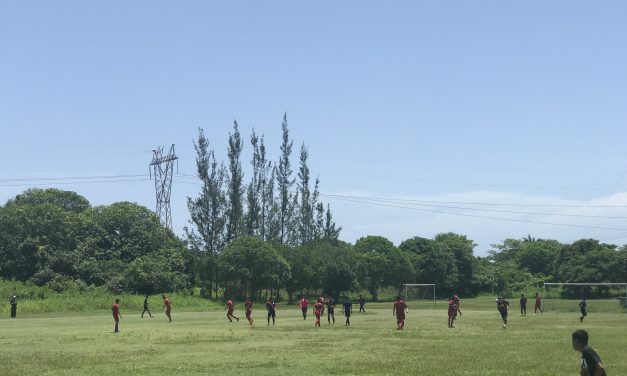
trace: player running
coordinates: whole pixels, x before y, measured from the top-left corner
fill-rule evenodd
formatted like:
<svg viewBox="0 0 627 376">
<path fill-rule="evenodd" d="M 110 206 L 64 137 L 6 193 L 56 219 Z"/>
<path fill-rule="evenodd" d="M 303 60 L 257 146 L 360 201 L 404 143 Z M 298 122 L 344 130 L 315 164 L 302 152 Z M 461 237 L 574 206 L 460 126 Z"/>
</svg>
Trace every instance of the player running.
<svg viewBox="0 0 627 376">
<path fill-rule="evenodd" d="M 543 313 L 541 299 L 541 297 L 536 291 L 535 295 L 535 299 L 534 314 L 535 315 L 539 309 L 541 314 Z"/>
<path fill-rule="evenodd" d="M 314 314 L 316 318 L 315 325 L 315 327 L 320 327 L 320 321 L 322 313 L 324 309 L 324 305 L 321 298 L 320 297 L 314 306 Z"/>
<path fill-rule="evenodd" d="M 266 304 L 267 314 L 267 325 L 269 326 L 270 320 L 272 317 L 272 322 L 273 326 L 275 325 L 276 311 L 276 303 L 274 302 L 272 297 L 271 297 L 267 300 Z"/>
<path fill-rule="evenodd" d="M 118 327 L 119 321 L 119 319 L 123 317 L 122 316 L 119 310 L 119 305 L 120 299 L 115 299 L 115 303 L 111 306 L 112 313 L 115 323 L 114 333 L 118 333 L 119 331 Z"/>
<path fill-rule="evenodd" d="M 254 321 L 252 318 L 252 308 L 253 304 L 251 298 L 248 298 L 245 303 L 245 315 L 249 323 L 249 325 L 253 325 Z"/>
<path fill-rule="evenodd" d="M 526 316 L 526 312 L 527 298 L 522 293 L 519 301 L 520 305 L 521 316 Z"/>
<path fill-rule="evenodd" d="M 360 307 L 359 312 L 360 314 L 363 310 L 364 314 L 366 312 L 364 307 L 365 305 L 365 300 L 362 295 L 360 295 L 358 301 Z"/>
<path fill-rule="evenodd" d="M 308 308 L 309 301 L 304 297 L 306 296 L 302 296 L 301 301 L 300 299 L 299 305 L 301 309 L 304 321 L 306 319 Z"/>
<path fill-rule="evenodd" d="M 332 324 L 331 323 L 331 321 L 333 321 L 333 325 L 335 324 L 335 320 L 334 313 L 335 303 L 333 297 L 329 297 L 327 303 L 327 311 L 328 325 Z"/>
<path fill-rule="evenodd" d="M 170 301 L 166 296 L 165 294 L 163 295 L 162 296 L 164 305 L 163 305 L 162 309 L 166 308 L 165 313 L 169 320 L 169 322 L 172 322 L 171 311 L 172 305 Z"/>
<path fill-rule="evenodd" d="M 499 312 L 501 315 L 503 323 L 502 327 L 505 329 L 507 325 L 507 321 L 508 313 L 509 302 L 503 297 L 499 296 L 497 300 L 497 308 Z"/>
<path fill-rule="evenodd" d="M 145 295 L 145 298 L 143 304 L 143 311 L 141 315 L 142 319 L 147 311 L 149 315 L 152 319 L 152 316 L 149 309 L 148 295 Z"/>
<path fill-rule="evenodd" d="M 231 321 L 232 323 L 232 318 L 235 318 L 239 323 L 239 318 L 235 316 L 234 317 L 233 311 L 234 313 L 234 305 L 233 301 L 229 298 L 227 298 L 226 306 L 227 310 L 227 317 L 230 323 Z"/>
<path fill-rule="evenodd" d="M 454 328 L 453 323 L 457 316 L 458 308 L 453 298 L 450 298 L 448 304 L 448 327 L 450 328 Z"/>
<path fill-rule="evenodd" d="M 583 298 L 579 303 L 579 305 L 581 313 L 580 322 L 583 322 L 584 319 L 587 315 L 586 309 L 587 305 L 586 298 Z"/>
<path fill-rule="evenodd" d="M 353 305 L 352 301 L 349 300 L 351 299 L 348 299 L 344 301 L 343 306 L 344 314 L 346 318 L 345 326 L 350 326 L 350 319 L 352 312 L 352 305 Z"/>
<path fill-rule="evenodd" d="M 405 313 L 407 309 L 407 306 L 404 300 L 399 297 L 401 296 L 397 296 L 395 303 L 394 301 L 393 311 L 393 315 L 396 316 L 397 320 L 397 329 L 399 330 L 403 330 L 405 321 Z"/>
<path fill-rule="evenodd" d="M 461 318 L 462 313 L 460 309 L 460 302 L 461 300 L 456 292 L 454 292 L 453 295 L 453 300 L 457 309 L 457 311 L 455 317 L 457 316 L 457 312 Z"/>
</svg>

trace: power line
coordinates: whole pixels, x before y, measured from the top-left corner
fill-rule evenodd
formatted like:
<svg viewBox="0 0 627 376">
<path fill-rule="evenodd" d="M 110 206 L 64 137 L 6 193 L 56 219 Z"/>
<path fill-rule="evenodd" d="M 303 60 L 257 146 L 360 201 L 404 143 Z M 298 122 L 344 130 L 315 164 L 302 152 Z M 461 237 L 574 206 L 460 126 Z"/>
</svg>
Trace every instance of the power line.
<svg viewBox="0 0 627 376">
<path fill-rule="evenodd" d="M 20 187 L 29 186 L 27 187 L 36 186 L 46 186 L 63 185 L 86 184 L 112 183 L 125 182 L 144 182 L 152 180 L 145 177 L 145 179 L 129 179 L 107 180 L 96 180 L 84 181 L 62 182 L 36 183 L 12 184 L 0 184 L 0 187 Z"/>
<path fill-rule="evenodd" d="M 617 231 L 627 231 L 627 228 L 614 228 L 598 226 L 590 226 L 569 224 L 548 222 L 517 219 L 497 217 L 483 216 L 470 214 L 458 213 L 410 207 L 373 202 L 364 201 L 353 199 L 331 197 L 329 198 L 343 201 L 352 202 L 370 205 L 374 205 L 395 208 L 425 212 L 458 216 L 486 219 L 501 221 L 526 223 L 550 225 L 566 227 L 570 227 L 592 229 L 597 229 Z"/>
<path fill-rule="evenodd" d="M 48 177 L 26 178 L 10 178 L 0 179 L 0 183 L 1 182 L 39 181 L 62 180 L 77 180 L 98 179 L 121 178 L 128 178 L 145 177 L 145 174 L 129 174 L 125 175 L 106 175 L 84 176 L 80 176 L 58 177 Z"/>
</svg>

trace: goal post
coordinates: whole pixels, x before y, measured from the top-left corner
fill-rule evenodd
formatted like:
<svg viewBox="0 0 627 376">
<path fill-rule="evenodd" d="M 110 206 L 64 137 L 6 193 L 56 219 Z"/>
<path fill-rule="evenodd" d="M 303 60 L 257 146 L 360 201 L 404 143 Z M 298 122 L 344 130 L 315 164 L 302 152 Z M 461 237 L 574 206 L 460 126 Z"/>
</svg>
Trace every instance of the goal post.
<svg viewBox="0 0 627 376">
<path fill-rule="evenodd" d="M 433 288 L 433 300 L 434 308 L 436 308 L 436 285 L 434 284 L 402 284 L 405 288 L 405 301 L 408 301 L 409 295 L 409 288 L 414 287 L 427 287 L 432 286 Z"/>
<path fill-rule="evenodd" d="M 548 299 L 553 302 L 553 310 L 555 310 L 555 305 L 554 298 L 547 295 L 547 287 L 551 287 L 555 286 L 559 287 L 570 286 L 577 286 L 600 287 L 609 287 L 622 288 L 626 297 L 627 297 L 627 282 L 617 283 L 572 283 L 568 282 L 552 283 L 554 282 L 548 283 L 548 282 L 543 284 L 543 299 L 542 308 L 545 309 L 545 300 Z"/>
</svg>

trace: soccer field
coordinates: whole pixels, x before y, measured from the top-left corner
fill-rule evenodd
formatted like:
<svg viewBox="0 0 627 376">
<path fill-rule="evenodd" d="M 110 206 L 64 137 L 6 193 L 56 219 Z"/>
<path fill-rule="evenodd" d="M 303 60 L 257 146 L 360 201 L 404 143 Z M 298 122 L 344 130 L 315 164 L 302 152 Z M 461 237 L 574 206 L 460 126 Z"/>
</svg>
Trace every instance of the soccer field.
<svg viewBox="0 0 627 376">
<path fill-rule="evenodd" d="M 457 320 L 453 329 L 447 328 L 446 305 L 438 303 L 437 310 L 430 304 L 410 303 L 405 330 L 397 331 L 391 303 L 368 303 L 366 314 L 354 312 L 350 327 L 344 327 L 344 318 L 337 309 L 335 326 L 327 326 L 326 315 L 321 328 L 314 328 L 313 314 L 305 322 L 296 306 L 278 306 L 276 326 L 267 327 L 264 306 L 256 303 L 254 310 L 255 325 L 250 327 L 243 316 L 242 304 L 238 304 L 235 313 L 241 321 L 229 323 L 225 311 L 179 312 L 173 307 L 173 323 L 168 323 L 162 311 L 154 311 L 155 318 L 140 318 L 138 313 L 121 309 L 120 333 L 112 334 L 113 322 L 110 313 L 21 315 L 12 320 L 7 317 L 0 318 L 0 375 L 177 375 L 312 375 L 316 374 L 369 375 L 577 375 L 580 355 L 572 349 L 570 335 L 576 329 L 588 329 L 591 346 L 597 350 L 611 375 L 627 375 L 627 316 L 614 301 L 603 304 L 597 312 L 591 307 L 589 315 L 583 323 L 579 322 L 577 312 L 555 311 L 521 317 L 515 304 L 511 304 L 509 326 L 504 330 L 493 302 L 467 299 L 462 302 L 463 316 Z"/>
</svg>

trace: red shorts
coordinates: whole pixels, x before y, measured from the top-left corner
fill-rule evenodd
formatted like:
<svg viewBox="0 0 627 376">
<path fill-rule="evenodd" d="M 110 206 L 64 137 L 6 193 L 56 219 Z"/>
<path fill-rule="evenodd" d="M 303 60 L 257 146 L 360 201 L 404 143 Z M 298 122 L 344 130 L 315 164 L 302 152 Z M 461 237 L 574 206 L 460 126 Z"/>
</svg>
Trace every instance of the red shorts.
<svg viewBox="0 0 627 376">
<path fill-rule="evenodd" d="M 245 316 L 248 318 L 250 318 L 252 314 L 252 311 L 248 311 L 248 309 L 245 313 Z"/>
</svg>

